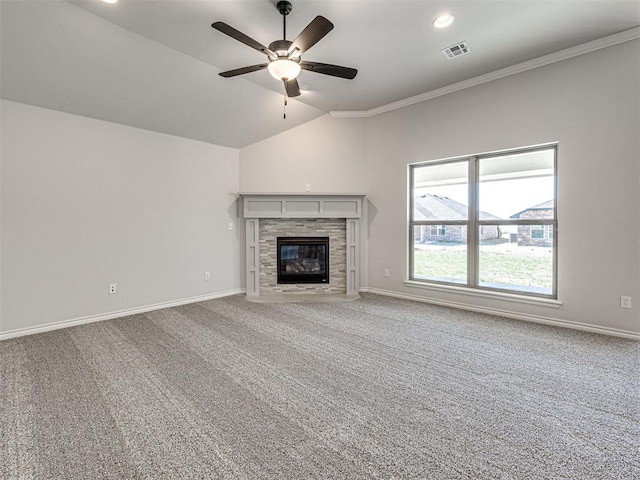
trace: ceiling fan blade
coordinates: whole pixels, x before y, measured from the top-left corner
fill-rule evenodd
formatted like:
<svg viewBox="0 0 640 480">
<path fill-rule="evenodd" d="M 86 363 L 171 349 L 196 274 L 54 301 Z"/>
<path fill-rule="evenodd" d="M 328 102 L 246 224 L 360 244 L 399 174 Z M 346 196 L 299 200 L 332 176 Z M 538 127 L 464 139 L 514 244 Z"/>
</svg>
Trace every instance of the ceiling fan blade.
<svg viewBox="0 0 640 480">
<path fill-rule="evenodd" d="M 327 18 L 320 16 L 316 16 L 298 36 L 291 45 L 288 51 L 290 55 L 297 49 L 297 55 L 301 54 L 312 47 L 314 45 L 334 28 L 334 26 Z"/>
<path fill-rule="evenodd" d="M 267 68 L 268 64 L 260 64 L 258 65 L 254 65 L 240 68 L 219 73 L 220 76 L 227 78 L 236 76 L 261 70 Z"/>
<path fill-rule="evenodd" d="M 263 45 L 246 35 L 232 27 L 223 22 L 214 22 L 211 26 L 215 29 L 233 38 L 238 41 L 267 55 L 273 58 L 277 58 L 277 55 L 272 51 Z"/>
<path fill-rule="evenodd" d="M 287 96 L 288 97 L 295 97 L 300 95 L 300 90 L 299 85 L 297 79 L 293 79 L 291 80 L 287 80 L 289 81 L 284 80 L 284 85 Z"/>
<path fill-rule="evenodd" d="M 358 73 L 357 69 L 335 65 L 315 62 L 301 61 L 300 66 L 302 69 L 323 74 L 348 79 L 353 79 Z"/>
</svg>

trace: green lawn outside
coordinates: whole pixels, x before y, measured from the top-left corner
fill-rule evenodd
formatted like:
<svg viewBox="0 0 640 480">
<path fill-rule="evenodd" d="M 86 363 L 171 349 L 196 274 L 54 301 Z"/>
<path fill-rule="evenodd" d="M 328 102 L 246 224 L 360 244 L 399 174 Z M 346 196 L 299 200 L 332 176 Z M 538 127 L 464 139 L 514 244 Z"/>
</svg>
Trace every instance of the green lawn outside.
<svg viewBox="0 0 640 480">
<path fill-rule="evenodd" d="M 503 251 L 492 251 L 482 250 L 480 257 L 480 283 L 500 284 L 551 289 L 553 278 L 553 261 L 551 255 L 532 254 L 526 251 L 521 252 Z M 466 281 L 467 259 L 465 250 L 451 249 L 435 249 L 431 250 L 414 250 L 414 275 L 419 277 L 442 278 L 456 279 Z"/>
<path fill-rule="evenodd" d="M 466 282 L 467 274 L 467 257 L 466 250 L 415 250 L 414 255 L 414 275 L 421 277 L 457 279 Z"/>
</svg>

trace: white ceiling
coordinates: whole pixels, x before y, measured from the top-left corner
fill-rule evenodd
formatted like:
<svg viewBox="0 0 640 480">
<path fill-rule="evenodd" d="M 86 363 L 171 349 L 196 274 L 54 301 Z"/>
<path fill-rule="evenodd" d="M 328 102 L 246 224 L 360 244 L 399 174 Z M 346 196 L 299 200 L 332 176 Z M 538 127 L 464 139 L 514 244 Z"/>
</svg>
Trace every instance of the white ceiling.
<svg viewBox="0 0 640 480">
<path fill-rule="evenodd" d="M 298 80 L 311 89 L 288 103 L 286 121 L 283 117 L 282 86 L 264 70 L 226 80 L 216 74 L 222 71 L 265 62 L 265 56 L 209 27 L 215 21 L 223 21 L 265 45 L 282 37 L 282 18 L 275 8 L 276 0 L 121 0 L 112 6 L 99 0 L 1 0 L 1 93 L 3 98 L 237 148 L 251 144 L 331 111 L 360 111 L 369 110 L 625 30 L 640 26 L 640 0 L 292 0 L 293 10 L 287 19 L 287 37 L 291 40 L 318 14 L 332 21 L 336 28 L 305 54 L 303 59 L 358 68 L 359 73 L 353 81 L 303 71 Z M 460 41 L 467 41 L 472 53 L 447 61 L 440 50 Z M 451 11 L 457 18 L 451 27 L 437 31 L 430 23 L 442 11 Z"/>
</svg>

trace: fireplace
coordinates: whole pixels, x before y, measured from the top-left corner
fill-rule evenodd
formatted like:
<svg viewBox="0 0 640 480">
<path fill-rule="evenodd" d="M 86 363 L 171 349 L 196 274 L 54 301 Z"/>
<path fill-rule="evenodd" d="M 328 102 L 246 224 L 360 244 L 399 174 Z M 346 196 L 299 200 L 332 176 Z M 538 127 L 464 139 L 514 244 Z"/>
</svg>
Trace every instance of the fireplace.
<svg viewBox="0 0 640 480">
<path fill-rule="evenodd" d="M 250 301 L 272 298 L 295 298 L 297 294 L 342 295 L 349 297 L 357 296 L 360 286 L 360 264 L 361 250 L 360 229 L 363 210 L 364 194 L 353 194 L 242 193 L 243 215 L 245 219 L 245 264 L 247 297 Z M 328 278 L 306 277 L 301 280 L 320 283 L 284 283 L 277 277 L 283 273 L 279 255 L 278 238 L 291 240 L 294 236 L 306 241 L 314 237 L 329 238 L 325 258 L 328 263 L 324 268 Z M 293 256 L 293 251 L 287 251 L 286 257 Z M 293 267 L 289 267 L 289 274 L 294 275 Z M 300 281 L 289 276 L 290 281 Z M 320 273 L 311 271 L 312 276 Z M 283 272 L 287 275 L 286 264 Z"/>
<path fill-rule="evenodd" d="M 277 284 L 325 283 L 329 283 L 329 237 L 277 237 Z"/>
</svg>

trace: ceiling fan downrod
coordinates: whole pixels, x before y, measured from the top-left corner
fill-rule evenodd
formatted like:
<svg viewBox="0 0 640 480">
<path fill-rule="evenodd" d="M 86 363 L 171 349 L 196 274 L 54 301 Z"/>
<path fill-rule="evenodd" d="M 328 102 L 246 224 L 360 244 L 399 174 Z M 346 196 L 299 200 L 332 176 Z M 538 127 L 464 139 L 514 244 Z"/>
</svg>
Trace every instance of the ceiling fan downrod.
<svg viewBox="0 0 640 480">
<path fill-rule="evenodd" d="M 283 17 L 283 40 L 286 40 L 286 19 L 287 15 L 291 12 L 292 8 L 292 4 L 288 1 L 281 0 L 277 4 L 277 9 Z"/>
</svg>

